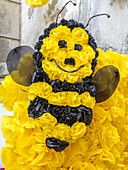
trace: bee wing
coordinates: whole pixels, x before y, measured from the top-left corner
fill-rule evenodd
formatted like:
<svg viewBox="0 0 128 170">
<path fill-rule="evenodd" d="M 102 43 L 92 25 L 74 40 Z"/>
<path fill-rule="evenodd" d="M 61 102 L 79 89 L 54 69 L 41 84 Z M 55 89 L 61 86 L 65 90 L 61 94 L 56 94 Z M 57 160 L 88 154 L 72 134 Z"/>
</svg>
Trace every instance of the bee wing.
<svg viewBox="0 0 128 170">
<path fill-rule="evenodd" d="M 34 52 L 34 51 L 31 47 L 27 46 L 21 46 L 17 47 L 11 50 L 8 55 L 6 60 L 7 66 L 8 71 L 12 78 L 15 82 L 21 85 L 28 86 L 30 85 L 32 80 L 32 76 L 35 71 L 35 65 L 34 60 L 32 56 Z"/>
<path fill-rule="evenodd" d="M 97 71 L 93 78 L 93 82 L 96 88 L 96 93 L 95 98 L 97 103 L 98 103 L 102 102 L 106 100 L 110 97 L 111 97 L 114 92 L 116 89 L 119 82 L 120 78 L 119 70 L 114 66 L 113 65 L 110 65 L 106 66 L 102 68 Z"/>
</svg>

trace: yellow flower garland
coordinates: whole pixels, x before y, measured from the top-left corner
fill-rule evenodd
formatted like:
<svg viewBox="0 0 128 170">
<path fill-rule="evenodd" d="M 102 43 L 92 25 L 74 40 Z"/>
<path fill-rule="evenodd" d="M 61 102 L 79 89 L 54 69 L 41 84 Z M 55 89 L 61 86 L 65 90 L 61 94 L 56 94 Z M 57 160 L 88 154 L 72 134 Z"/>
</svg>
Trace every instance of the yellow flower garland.
<svg viewBox="0 0 128 170">
<path fill-rule="evenodd" d="M 15 99 L 11 103 L 11 107 L 14 111 L 14 117 L 6 116 L 2 117 L 2 127 L 3 135 L 6 140 L 6 146 L 2 150 L 2 161 L 4 165 L 6 170 L 53 170 L 73 170 L 77 169 L 86 170 L 116 170 L 114 169 L 123 170 L 128 170 L 128 63 L 128 55 L 122 55 L 111 51 L 105 52 L 99 49 L 100 54 L 98 58 L 98 64 L 95 71 L 106 65 L 112 64 L 118 68 L 120 72 L 120 82 L 117 89 L 111 97 L 106 101 L 95 105 L 93 109 L 93 119 L 91 125 L 86 127 L 83 123 L 76 122 L 72 127 L 62 124 L 57 123 L 56 119 L 48 113 L 43 114 L 40 118 L 35 119 L 29 118 L 27 112 L 27 108 L 29 104 L 25 96 L 29 94 L 29 98 L 34 96 L 38 94 L 42 95 L 47 96 L 52 93 L 50 88 L 44 83 L 43 83 L 39 92 L 39 87 L 32 88 L 36 83 L 30 86 L 29 93 L 19 93 L 23 95 L 17 101 L 17 95 L 15 92 L 15 88 L 11 88 L 14 82 L 12 80 L 8 83 L 6 83 L 9 76 L 4 80 L 0 89 L 8 90 L 8 93 L 12 94 L 11 97 L 14 93 Z M 56 152 L 52 149 L 47 148 L 45 143 L 46 137 L 53 137 L 53 136 L 67 141 L 71 144 L 65 150 L 60 153 Z M 1 99 L 3 102 L 7 101 L 6 93 L 1 93 Z M 23 90 L 20 85 L 17 85 L 17 88 L 19 88 L 19 92 Z M 10 102 L 7 102 L 5 106 L 10 108 Z M 9 86 L 12 90 L 10 92 Z"/>
</svg>

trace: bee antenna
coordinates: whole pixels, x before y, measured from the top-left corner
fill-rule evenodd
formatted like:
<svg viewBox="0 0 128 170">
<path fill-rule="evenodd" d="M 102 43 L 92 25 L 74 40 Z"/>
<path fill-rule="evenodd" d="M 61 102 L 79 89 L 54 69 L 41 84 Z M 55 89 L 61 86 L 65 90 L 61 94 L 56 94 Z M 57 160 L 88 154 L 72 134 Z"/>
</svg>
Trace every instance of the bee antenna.
<svg viewBox="0 0 128 170">
<path fill-rule="evenodd" d="M 108 14 L 99 14 L 92 16 L 88 21 L 85 27 L 86 28 L 89 24 L 91 19 L 95 17 L 106 15 L 108 19 L 109 17 L 110 19 L 110 15 Z"/>
<path fill-rule="evenodd" d="M 58 18 L 60 14 L 68 4 L 69 3 L 71 2 L 74 6 L 76 6 L 76 2 L 75 4 L 74 2 L 70 0 L 70 1 L 67 2 L 63 7 L 58 14 L 56 18 L 56 24 L 58 20 Z"/>
</svg>

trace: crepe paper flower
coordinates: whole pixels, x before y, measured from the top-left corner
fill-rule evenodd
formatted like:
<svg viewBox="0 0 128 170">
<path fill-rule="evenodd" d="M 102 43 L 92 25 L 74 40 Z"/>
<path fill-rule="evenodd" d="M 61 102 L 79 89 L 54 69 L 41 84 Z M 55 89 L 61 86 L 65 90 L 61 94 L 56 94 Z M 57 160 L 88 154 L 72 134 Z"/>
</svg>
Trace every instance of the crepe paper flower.
<svg viewBox="0 0 128 170">
<path fill-rule="evenodd" d="M 35 8 L 38 7 L 40 7 L 47 4 L 49 0 L 26 0 L 26 4 L 27 4 Z"/>
<path fill-rule="evenodd" d="M 27 92 L 28 88 L 24 86 L 22 86 L 14 82 L 10 75 L 6 76 L 4 81 L 0 84 L 2 84 L 0 87 L 0 102 L 3 102 L 3 107 L 4 107 L 9 111 L 13 111 L 13 107 L 15 102 L 17 101 L 28 100 L 28 96 L 26 92 Z"/>
</svg>

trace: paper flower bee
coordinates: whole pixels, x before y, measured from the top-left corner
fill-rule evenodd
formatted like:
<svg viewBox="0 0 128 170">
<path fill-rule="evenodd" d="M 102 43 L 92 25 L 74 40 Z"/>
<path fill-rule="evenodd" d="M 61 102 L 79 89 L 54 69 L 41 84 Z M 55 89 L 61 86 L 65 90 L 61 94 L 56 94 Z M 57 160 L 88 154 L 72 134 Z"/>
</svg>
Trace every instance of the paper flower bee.
<svg viewBox="0 0 128 170">
<path fill-rule="evenodd" d="M 19 47 L 11 51 L 8 56 L 7 61 L 8 70 L 14 81 L 22 85 L 30 85 L 29 95 L 29 99 L 31 100 L 30 104 L 28 108 L 28 115 L 35 119 L 41 117 L 45 113 L 49 113 L 57 119 L 57 123 L 62 123 L 71 126 L 76 122 L 83 122 L 86 126 L 91 124 L 92 118 L 92 110 L 95 104 L 95 97 L 97 102 L 101 102 L 107 99 L 112 95 L 116 88 L 119 81 L 119 72 L 117 68 L 111 65 L 105 67 L 95 74 L 93 82 L 91 77 L 93 76 L 95 67 L 97 63 L 98 51 L 96 50 L 97 46 L 94 39 L 89 32 L 85 29 L 84 25 L 80 24 L 73 20 L 68 20 L 62 19 L 59 24 L 56 22 L 52 23 L 48 28 L 44 30 L 44 35 L 40 36 L 39 41 L 35 46 L 36 51 L 33 55 L 33 59 L 31 56 L 31 48 L 27 47 Z M 62 141 L 58 139 L 53 136 L 46 138 L 46 144 L 48 147 L 60 152 L 64 150 L 69 144 L 67 141 Z M 18 68 L 17 64 L 12 68 L 12 62 L 15 63 L 16 58 L 14 57 L 18 57 Z M 29 53 L 23 55 L 22 53 L 26 53 L 27 49 Z"/>
<path fill-rule="evenodd" d="M 90 127 L 86 135 L 86 129 L 91 123 L 93 119 L 93 115 L 92 113 L 95 103 L 99 103 L 108 99 L 114 92 L 119 82 L 120 77 L 119 70 L 111 64 L 101 68 L 94 74 L 95 68 L 97 64 L 97 58 L 99 55 L 95 41 L 91 34 L 86 30 L 86 26 L 73 20 L 68 20 L 62 19 L 59 23 L 55 22 L 51 24 L 48 28 L 44 30 L 44 34 L 39 37 L 39 42 L 36 43 L 35 48 L 36 52 L 31 48 L 27 46 L 21 46 L 14 49 L 8 54 L 7 61 L 7 67 L 11 77 L 21 87 L 20 91 L 26 93 L 27 97 L 19 102 L 15 102 L 13 110 L 14 110 L 14 119 L 4 117 L 2 129 L 5 133 L 6 126 L 8 130 L 9 124 L 13 124 L 11 127 L 15 133 L 11 148 L 15 148 L 15 152 L 13 156 L 17 158 L 18 164 L 11 169 L 15 169 L 18 165 L 20 170 L 25 166 L 27 170 L 30 169 L 65 169 L 70 168 L 70 170 L 81 167 L 84 169 L 95 169 L 94 165 L 105 167 L 105 166 L 98 162 L 103 159 L 97 158 L 95 165 L 90 162 L 85 162 L 85 156 L 86 152 L 91 153 L 93 158 L 92 150 L 95 150 L 95 148 L 89 151 L 89 141 L 92 137 L 88 134 L 94 134 Z M 108 122 L 104 127 L 109 127 L 112 134 L 117 141 L 117 134 Z M 98 149 L 97 154 L 101 152 L 108 154 L 108 150 L 102 150 Z M 5 147 L 5 152 L 3 148 L 3 159 L 6 165 L 5 157 L 6 149 Z M 105 111 L 99 108 L 96 109 L 100 116 L 100 111 L 104 113 Z M 19 138 L 18 136 L 18 132 L 22 132 Z M 85 149 L 86 143 L 88 143 L 88 147 Z M 94 142 L 99 140 L 95 138 Z M 8 153 L 12 152 L 10 149 Z M 5 80 L 9 82 L 10 80 Z"/>
</svg>

